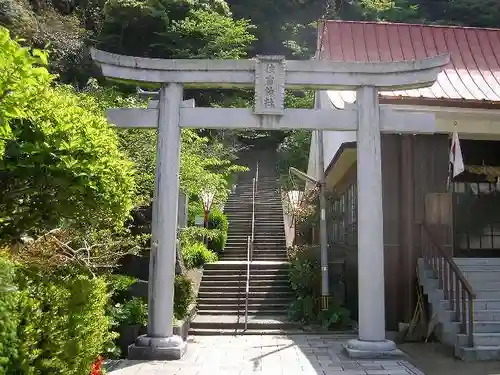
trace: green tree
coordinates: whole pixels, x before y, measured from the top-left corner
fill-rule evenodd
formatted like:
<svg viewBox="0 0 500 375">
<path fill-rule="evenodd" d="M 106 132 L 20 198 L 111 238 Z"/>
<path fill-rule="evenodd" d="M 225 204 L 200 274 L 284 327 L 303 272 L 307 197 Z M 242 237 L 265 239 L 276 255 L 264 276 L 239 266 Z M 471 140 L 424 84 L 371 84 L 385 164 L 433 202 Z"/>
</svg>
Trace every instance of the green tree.
<svg viewBox="0 0 500 375">
<path fill-rule="evenodd" d="M 99 112 L 98 106 L 93 98 L 75 93 L 72 88 L 52 85 L 53 77 L 46 71 L 46 54 L 36 50 L 30 52 L 11 39 L 7 30 L 0 28 L 0 94 L 2 101 L 0 108 L 1 133 L 0 180 L 0 239 L 4 240 L 17 238 L 24 233 L 35 234 L 62 224 L 80 227 L 88 231 L 92 228 L 102 226 L 116 227 L 121 225 L 128 216 L 134 200 L 134 185 L 132 165 L 118 148 L 118 139 L 114 131 Z"/>
<path fill-rule="evenodd" d="M 78 85 L 82 85 L 92 73 L 93 69 L 85 43 L 86 39 L 92 36 L 92 32 L 84 27 L 86 23 L 82 21 L 82 12 L 74 5 L 79 1 L 49 0 L 45 1 L 27 0 L 0 0 L 0 25 L 9 28 L 14 36 L 25 39 L 24 44 L 33 47 L 47 50 L 51 55 L 49 66 L 49 71 L 58 74 L 60 82 Z"/>
<path fill-rule="evenodd" d="M 182 129 L 181 145 L 180 184 L 181 190 L 189 195 L 198 195 L 204 187 L 212 187 L 216 193 L 216 201 L 223 202 L 227 198 L 229 177 L 234 173 L 242 170 L 242 167 L 234 164 L 235 156 L 232 149 L 216 139 L 211 139 L 198 135 L 196 131 L 191 129 Z M 156 158 L 156 129 L 119 129 L 117 132 L 119 139 L 120 148 L 134 164 L 137 184 L 138 205 L 148 205 L 153 195 Z M 96 81 L 92 80 L 86 88 L 85 93 L 95 99 L 99 106 L 99 110 L 103 113 L 106 109 L 116 107 L 146 107 L 146 101 L 140 99 L 134 94 L 124 94 L 112 87 L 100 87 Z"/>
<path fill-rule="evenodd" d="M 108 0 L 104 8 L 104 17 L 102 29 L 97 39 L 99 48 L 112 52 L 138 56 L 173 58 L 237 58 L 244 55 L 248 46 L 254 38 L 250 33 L 251 27 L 247 20 L 233 20 L 225 2 L 221 0 L 209 2 L 181 0 Z"/>
</svg>

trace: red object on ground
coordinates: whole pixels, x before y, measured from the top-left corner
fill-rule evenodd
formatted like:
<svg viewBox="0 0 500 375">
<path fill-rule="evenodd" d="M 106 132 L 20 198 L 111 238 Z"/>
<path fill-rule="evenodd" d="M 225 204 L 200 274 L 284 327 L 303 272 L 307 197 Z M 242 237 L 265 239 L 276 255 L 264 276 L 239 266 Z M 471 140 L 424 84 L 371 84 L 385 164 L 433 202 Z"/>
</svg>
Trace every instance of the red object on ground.
<svg viewBox="0 0 500 375">
<path fill-rule="evenodd" d="M 100 355 L 94 362 L 92 365 L 91 370 L 89 375 L 102 375 L 102 364 L 104 360 Z"/>
</svg>

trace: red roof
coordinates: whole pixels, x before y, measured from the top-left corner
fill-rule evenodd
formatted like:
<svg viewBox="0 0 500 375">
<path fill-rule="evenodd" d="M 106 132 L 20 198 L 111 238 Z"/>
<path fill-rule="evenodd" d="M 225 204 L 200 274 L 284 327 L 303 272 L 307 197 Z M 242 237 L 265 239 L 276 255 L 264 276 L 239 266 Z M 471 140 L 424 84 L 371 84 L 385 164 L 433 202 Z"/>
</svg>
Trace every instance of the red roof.
<svg viewBox="0 0 500 375">
<path fill-rule="evenodd" d="M 439 75 L 436 83 L 431 88 L 391 92 L 382 92 L 381 96 L 396 99 L 396 97 L 434 99 L 500 102 L 500 29 L 488 29 L 447 26 L 438 26 L 391 23 L 338 21 L 325 21 L 320 27 L 320 58 L 337 61 L 352 62 L 385 62 L 420 59 L 434 56 L 445 53 L 450 53 L 451 61 Z M 336 92 L 341 100 L 350 102 L 354 101 L 354 92 Z"/>
</svg>

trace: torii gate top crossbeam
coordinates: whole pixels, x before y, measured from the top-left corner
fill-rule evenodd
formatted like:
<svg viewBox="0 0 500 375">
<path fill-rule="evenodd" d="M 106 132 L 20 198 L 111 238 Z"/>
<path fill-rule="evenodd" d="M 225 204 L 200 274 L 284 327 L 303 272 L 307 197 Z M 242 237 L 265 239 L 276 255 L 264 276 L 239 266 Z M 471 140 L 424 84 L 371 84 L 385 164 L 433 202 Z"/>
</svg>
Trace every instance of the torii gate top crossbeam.
<svg viewBox="0 0 500 375">
<path fill-rule="evenodd" d="M 273 60 L 282 66 L 282 71 L 286 73 L 283 84 L 288 88 L 333 89 L 340 90 L 369 85 L 374 86 L 379 90 L 402 90 L 428 87 L 435 81 L 443 66 L 449 62 L 448 54 L 421 60 L 383 63 L 379 62 L 336 62 L 321 60 L 286 60 L 281 56 L 265 56 L 264 58 Z M 100 65 L 104 76 L 114 79 L 154 84 L 173 82 L 180 83 L 186 87 L 254 87 L 260 59 L 224 60 L 195 59 L 173 60 L 135 57 L 114 54 L 94 49 L 90 50 L 94 61 Z"/>
</svg>

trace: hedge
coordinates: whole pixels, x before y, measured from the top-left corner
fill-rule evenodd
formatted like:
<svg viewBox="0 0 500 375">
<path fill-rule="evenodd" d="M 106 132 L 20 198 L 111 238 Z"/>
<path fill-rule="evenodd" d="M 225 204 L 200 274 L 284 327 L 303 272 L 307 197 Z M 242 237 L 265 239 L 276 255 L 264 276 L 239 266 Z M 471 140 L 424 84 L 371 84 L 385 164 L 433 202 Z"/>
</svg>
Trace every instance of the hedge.
<svg viewBox="0 0 500 375">
<path fill-rule="evenodd" d="M 88 375 L 92 364 L 99 355 L 106 351 L 108 345 L 112 345 L 113 335 L 110 331 L 110 321 L 106 314 L 106 307 L 108 303 L 107 285 L 104 279 L 70 274 L 53 276 L 39 275 L 24 267 L 19 266 L 4 258 L 0 258 L 0 318 L 2 322 L 0 326 L 0 374 Z"/>
</svg>

